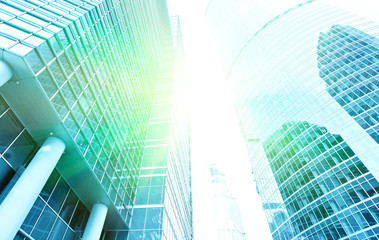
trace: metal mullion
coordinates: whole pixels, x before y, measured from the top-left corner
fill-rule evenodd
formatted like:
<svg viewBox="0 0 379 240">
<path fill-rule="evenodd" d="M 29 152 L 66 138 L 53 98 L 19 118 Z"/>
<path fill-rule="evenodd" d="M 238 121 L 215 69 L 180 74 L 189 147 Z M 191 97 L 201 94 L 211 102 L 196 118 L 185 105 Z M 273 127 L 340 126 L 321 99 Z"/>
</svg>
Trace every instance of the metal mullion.
<svg viewBox="0 0 379 240">
<path fill-rule="evenodd" d="M 54 212 L 56 211 L 55 210 L 51 208 L 51 211 L 52 209 L 53 213 L 56 213 L 57 216 L 47 237 L 47 239 L 49 238 L 54 227 L 56 222 L 59 220 L 57 219 L 61 219 L 62 221 L 66 226 L 66 232 L 67 230 L 67 226 L 69 226 L 69 223 L 68 223 L 61 218 L 60 214 L 59 214 L 63 207 L 69 195 L 70 191 L 72 191 L 71 187 L 69 185 L 69 190 L 66 195 L 58 212 Z M 61 178 L 67 183 L 62 176 L 59 178 L 58 182 Z M 74 211 L 73 210 L 73 214 L 72 212 L 69 222 L 70 221 L 73 215 Z M 79 201 L 79 197 L 78 200 L 75 206 L 75 209 Z M 50 207 L 48 203 L 47 205 Z M 76 195 L 75 192 L 74 194 Z"/>
<path fill-rule="evenodd" d="M 24 1 L 13 0 L 11 1 L 2 1 L 2 3 L 7 5 L 13 8 L 15 8 L 20 11 L 24 13 L 26 13 L 33 10 L 37 7 L 39 6 L 34 3 L 33 4 L 29 4 L 30 6 L 28 6 L 27 2 L 28 2 L 27 0 L 23 2 Z M 28 8 L 30 7 L 30 9 L 25 9 Z"/>
<path fill-rule="evenodd" d="M 16 39 L 17 43 L 11 46 L 17 45 L 17 44 L 22 42 L 24 44 L 27 46 L 34 48 L 35 46 L 31 44 L 24 41 L 24 40 L 33 35 L 35 35 L 41 38 L 46 39 L 36 34 L 35 34 L 32 32 L 15 24 L 10 22 L 6 22 L 2 21 L 3 23 L 12 27 L 27 34 L 27 35 L 24 39 L 18 38 L 15 37 L 2 32 L 0 34 L 5 37 L 12 40 L 12 39 Z"/>
<path fill-rule="evenodd" d="M 51 24 L 58 25 L 60 29 L 67 27 L 72 21 L 73 20 L 68 20 L 62 16 L 60 15 L 54 15 L 54 13 L 42 7 L 39 7 L 34 10 L 34 11 L 40 15 L 41 15 L 40 18 L 44 17 L 48 17 L 45 15 L 48 15 L 49 19 L 51 16 L 51 20 L 48 20 Z"/>
<path fill-rule="evenodd" d="M 11 107 L 10 109 L 9 105 L 7 105 L 7 109 L 5 110 L 3 110 L 5 111 L 0 114 L 0 118 L 1 118 L 9 111 L 11 111 Z M 6 104 L 7 104 L 7 103 L 6 102 Z"/>
<path fill-rule="evenodd" d="M 62 28 L 66 27 L 65 26 L 53 19 L 49 20 L 51 19 L 46 18 L 44 14 L 40 13 L 39 12 L 34 10 L 35 11 L 29 12 L 27 14 L 32 16 L 43 21 L 47 22 L 48 24 L 44 29 L 48 26 L 51 25 L 53 25 L 57 27 L 62 29 Z M 19 16 L 25 15 L 23 14 Z M 36 14 L 37 13 L 39 14 Z"/>
<path fill-rule="evenodd" d="M 49 20 L 45 19 L 44 19 L 40 16 L 35 15 L 33 12 L 34 11 L 40 7 L 38 6 L 37 6 L 30 11 L 24 12 L 19 15 L 14 15 L 14 18 L 20 18 L 25 22 L 32 25 L 38 25 L 22 17 L 23 15 L 27 14 L 37 18 L 51 24 L 55 24 Z M 22 10 L 18 7 L 13 5 L 11 5 L 7 2 L 2 2 L 5 4 L 14 8 L 18 9 L 20 11 Z M 46 27 L 42 27 L 42 29 L 50 31 L 52 30 L 46 29 Z M 64 26 L 57 26 L 61 28 Z M 25 0 L 26 1 L 30 2 L 31 1 Z M 40 25 L 37 26 L 41 27 Z M 54 34 L 53 31 L 52 33 Z M 56 25 L 58 25 L 57 23 Z"/>
<path fill-rule="evenodd" d="M 2 157 L 3 161 L 5 161 L 8 166 L 14 171 L 15 171 L 15 174 L 21 176 L 18 174 L 18 170 L 14 168 L 14 167 L 3 155 L 3 153 L 6 153 L 16 140 L 21 136 L 24 131 L 26 131 L 26 130 L 24 127 L 16 137 L 3 152 L 0 153 L 1 159 Z"/>
<path fill-rule="evenodd" d="M 65 236 L 66 236 L 67 232 L 69 229 L 73 231 L 72 232 L 76 233 L 75 232 L 71 227 L 70 224 L 73 217 L 75 213 L 75 209 L 76 210 L 78 205 L 80 204 L 78 203 L 82 201 L 78 198 L 77 202 L 76 203 L 73 211 L 69 220 L 67 224 L 67 227 L 65 232 L 63 236 L 63 240 Z"/>
</svg>

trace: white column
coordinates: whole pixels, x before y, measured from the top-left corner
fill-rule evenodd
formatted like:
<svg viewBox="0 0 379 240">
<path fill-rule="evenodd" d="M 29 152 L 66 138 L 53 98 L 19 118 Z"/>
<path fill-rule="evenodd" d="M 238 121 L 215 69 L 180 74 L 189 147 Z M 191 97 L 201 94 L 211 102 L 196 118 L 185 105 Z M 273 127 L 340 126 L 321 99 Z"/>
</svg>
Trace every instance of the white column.
<svg viewBox="0 0 379 240">
<path fill-rule="evenodd" d="M 0 87 L 4 84 L 9 80 L 11 79 L 12 75 L 12 71 L 8 64 L 3 61 L 0 60 Z"/>
<path fill-rule="evenodd" d="M 0 239 L 5 240 L 12 240 L 17 233 L 27 215 L 31 209 L 38 196 L 60 158 L 65 148 L 64 142 L 58 138 L 54 137 L 49 137 L 44 143 L 10 191 L 0 206 Z"/>
<path fill-rule="evenodd" d="M 87 224 L 83 235 L 82 240 L 96 240 L 100 239 L 101 234 L 106 217 L 108 209 L 109 208 L 105 205 L 101 203 L 97 203 L 93 205 Z"/>
</svg>

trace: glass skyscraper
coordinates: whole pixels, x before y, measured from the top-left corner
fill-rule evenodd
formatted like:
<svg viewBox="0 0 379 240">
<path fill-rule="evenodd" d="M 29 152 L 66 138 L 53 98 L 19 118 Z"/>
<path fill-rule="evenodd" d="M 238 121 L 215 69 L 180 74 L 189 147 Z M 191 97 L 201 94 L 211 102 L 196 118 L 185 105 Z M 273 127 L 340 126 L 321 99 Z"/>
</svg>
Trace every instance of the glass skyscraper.
<svg viewBox="0 0 379 240">
<path fill-rule="evenodd" d="M 206 13 L 210 27 L 221 47 L 226 80 L 234 96 L 233 100 L 248 148 L 254 174 L 264 210 L 274 239 L 377 239 L 379 235 L 379 173 L 378 119 L 377 114 L 378 92 L 377 74 L 378 70 L 378 24 L 365 18 L 323 1 L 301 1 L 297 0 L 281 1 L 241 1 L 211 0 Z"/>
<path fill-rule="evenodd" d="M 0 2 L 0 221 L 0 239 L 95 239 L 124 239 L 192 239 L 192 217 L 188 123 L 188 111 L 185 103 L 187 83 L 183 50 L 178 19 L 170 21 L 165 0 L 143 1 L 39 1 L 33 0 L 21 1 L 13 0 Z M 134 226 L 137 221 L 143 221 L 143 227 Z M 142 209 L 146 210 L 144 216 L 138 213 Z M 143 202 L 141 198 L 147 198 L 149 202 Z"/>
<path fill-rule="evenodd" d="M 214 213 L 217 235 L 217 240 L 242 240 L 246 239 L 246 236 L 243 223 L 239 204 L 237 200 L 231 193 L 228 188 L 225 175 L 221 167 L 217 164 L 211 164 L 210 173 L 211 171 L 213 195 L 212 196 L 214 207 Z"/>
<path fill-rule="evenodd" d="M 379 83 L 378 77 L 379 69 L 379 39 L 363 32 L 350 26 L 333 25 L 329 31 L 320 34 L 318 50 L 318 56 L 320 72 L 320 76 L 328 85 L 327 90 L 330 95 L 354 118 L 363 129 L 365 129 L 374 140 L 379 144 L 379 118 L 378 113 L 379 93 L 378 95 Z"/>
</svg>

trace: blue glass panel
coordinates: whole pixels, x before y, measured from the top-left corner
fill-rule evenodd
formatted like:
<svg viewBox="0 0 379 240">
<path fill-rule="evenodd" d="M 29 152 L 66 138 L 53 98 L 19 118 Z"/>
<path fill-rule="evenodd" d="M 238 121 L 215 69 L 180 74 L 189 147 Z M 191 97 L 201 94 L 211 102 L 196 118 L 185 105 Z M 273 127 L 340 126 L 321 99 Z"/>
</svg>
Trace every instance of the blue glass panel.
<svg viewBox="0 0 379 240">
<path fill-rule="evenodd" d="M 128 236 L 128 232 L 126 231 L 119 231 L 117 235 L 117 236 L 116 240 L 126 240 Z"/>
<path fill-rule="evenodd" d="M 150 190 L 149 199 L 148 203 L 151 204 L 159 204 L 163 203 L 163 188 L 161 187 L 151 187 Z"/>
<path fill-rule="evenodd" d="M 49 239 L 55 240 L 56 239 L 63 239 L 63 237 L 67 228 L 67 227 L 66 223 L 59 218 L 57 218 L 57 219 L 50 234 Z"/>
<path fill-rule="evenodd" d="M 136 199 L 135 202 L 135 204 L 139 204 L 144 205 L 142 204 L 147 204 L 148 199 L 149 189 L 148 187 L 140 187 L 139 189 L 138 187 Z"/>
<path fill-rule="evenodd" d="M 69 186 L 68 185 L 62 177 L 61 177 L 53 191 L 49 200 L 48 203 L 56 212 L 60 212 L 59 211 L 66 196 L 69 190 Z"/>
<path fill-rule="evenodd" d="M 148 221 L 146 221 L 146 224 L 145 229 L 160 229 L 162 218 L 162 214 L 163 208 L 148 208 L 147 210 L 147 214 L 146 219 L 148 219 Z"/>
<path fill-rule="evenodd" d="M 130 231 L 128 235 L 128 240 L 139 240 L 143 239 L 143 231 Z"/>
<path fill-rule="evenodd" d="M 71 190 L 70 191 L 60 212 L 60 217 L 67 223 L 69 223 L 70 220 L 74 210 L 78 201 L 78 198 L 75 193 Z"/>
<path fill-rule="evenodd" d="M 135 208 L 133 211 L 131 227 L 133 229 L 144 229 L 145 220 L 146 216 L 146 208 Z"/>
<path fill-rule="evenodd" d="M 14 115 L 12 111 L 9 111 L 3 115 L 0 119 L 0 134 L 1 132 L 0 139 L 0 153 L 3 153 L 6 149 L 22 130 L 22 127 L 18 120 Z M 7 154 L 3 157 L 7 158 Z"/>
<path fill-rule="evenodd" d="M 153 231 L 149 230 L 151 231 L 145 231 L 144 239 L 153 240 L 160 240 L 161 238 L 161 231 Z"/>
<path fill-rule="evenodd" d="M 57 183 L 60 176 L 58 172 L 54 169 L 52 173 L 44 186 L 40 194 L 41 198 L 42 197 L 46 202 L 50 196 L 51 193 L 53 189 Z"/>
<path fill-rule="evenodd" d="M 6 156 L 7 161 L 10 162 L 14 169 L 18 169 L 23 165 L 25 168 L 29 161 L 33 156 L 37 149 L 37 145 L 30 136 L 28 132 L 24 131 L 11 146 L 5 153 L 4 156 Z"/>
<path fill-rule="evenodd" d="M 28 214 L 21 227 L 25 232 L 30 233 L 32 229 L 40 215 L 45 205 L 45 202 L 39 197 L 38 197 L 31 210 Z"/>
<path fill-rule="evenodd" d="M 75 210 L 75 212 L 69 224 L 72 229 L 77 233 L 77 235 L 81 236 L 84 230 L 89 214 L 88 210 L 85 207 L 81 202 L 79 202 Z"/>
<path fill-rule="evenodd" d="M 43 211 L 39 219 L 38 220 L 36 227 L 33 230 L 31 234 L 32 237 L 36 239 L 46 239 L 48 236 L 55 221 L 57 217 L 57 215 L 47 206 L 46 206 Z"/>
<path fill-rule="evenodd" d="M 14 175 L 15 173 L 13 169 L 1 158 L 0 159 L 0 194 L 2 194 L 4 189 L 5 189 L 10 181 Z"/>
</svg>

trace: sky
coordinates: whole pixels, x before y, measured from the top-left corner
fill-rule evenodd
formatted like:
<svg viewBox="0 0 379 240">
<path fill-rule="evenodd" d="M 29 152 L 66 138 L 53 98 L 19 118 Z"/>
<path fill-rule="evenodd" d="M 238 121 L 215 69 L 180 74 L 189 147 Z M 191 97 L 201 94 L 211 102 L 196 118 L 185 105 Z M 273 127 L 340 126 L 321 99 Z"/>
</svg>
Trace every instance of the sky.
<svg viewBox="0 0 379 240">
<path fill-rule="evenodd" d="M 217 49 L 215 48 L 217 41 L 213 40 L 208 28 L 205 17 L 205 12 L 208 2 L 204 0 L 167 0 L 170 15 L 179 15 L 190 81 L 191 103 L 191 148 L 192 170 L 193 214 L 194 240 L 216 240 L 216 229 L 213 208 L 210 169 L 210 164 L 215 163 L 224 168 L 229 189 L 239 202 L 246 234 L 246 239 L 272 239 L 267 222 L 261 209 L 260 199 L 257 193 L 247 154 L 233 106 L 231 102 L 231 97 L 226 86 L 222 72 Z"/>
</svg>

